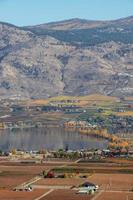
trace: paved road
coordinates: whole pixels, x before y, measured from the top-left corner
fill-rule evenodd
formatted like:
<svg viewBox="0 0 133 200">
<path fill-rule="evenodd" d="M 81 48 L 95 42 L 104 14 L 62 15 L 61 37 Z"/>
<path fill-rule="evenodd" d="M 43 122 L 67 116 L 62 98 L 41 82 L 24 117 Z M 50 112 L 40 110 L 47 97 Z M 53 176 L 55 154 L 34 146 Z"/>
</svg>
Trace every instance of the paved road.
<svg viewBox="0 0 133 200">
<path fill-rule="evenodd" d="M 28 181 L 21 184 L 14 188 L 19 189 L 21 189 L 22 187 L 22 189 L 28 186 L 29 185 L 31 185 L 41 179 L 41 177 L 39 176 L 37 176 Z"/>
<path fill-rule="evenodd" d="M 55 190 L 62 189 L 69 189 L 72 187 L 70 186 L 61 186 L 63 185 L 59 186 L 55 186 L 45 185 L 32 185 L 33 188 L 38 189 L 57 189 Z"/>
<path fill-rule="evenodd" d="M 50 190 L 39 197 L 34 199 L 35 200 L 39 200 L 46 196 L 55 190 L 52 189 Z"/>
</svg>

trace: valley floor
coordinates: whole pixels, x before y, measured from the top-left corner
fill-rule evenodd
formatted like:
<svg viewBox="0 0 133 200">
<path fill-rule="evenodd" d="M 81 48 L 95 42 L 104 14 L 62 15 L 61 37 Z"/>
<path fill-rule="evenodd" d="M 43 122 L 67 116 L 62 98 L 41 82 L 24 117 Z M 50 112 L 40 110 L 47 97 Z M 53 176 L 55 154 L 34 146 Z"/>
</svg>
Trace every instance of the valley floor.
<svg viewBox="0 0 133 200">
<path fill-rule="evenodd" d="M 113 199 L 122 200 L 126 200 L 124 199 L 133 200 L 133 172 L 130 171 L 131 168 L 133 171 L 133 162 L 131 159 L 128 163 L 128 160 L 118 160 L 114 158 L 112 164 L 108 163 L 83 163 L 63 161 L 63 163 L 60 161 L 54 161 L 35 164 L 16 162 L 0 161 L 0 198 L 3 200 L 53 200 L 57 199 L 70 200 L 89 200 L 115 200 Z M 99 185 L 99 189 L 93 194 L 78 194 L 79 186 L 87 181 Z M 67 173 L 67 177 L 63 178 L 45 178 L 41 175 L 43 170 L 48 171 L 53 171 L 62 170 L 62 173 L 65 173 L 66 168 L 70 170 Z M 31 185 L 34 191 L 22 191 L 27 185 Z M 75 173 L 71 173 L 71 169 L 75 169 Z M 13 191 L 14 188 L 18 189 L 18 191 Z M 55 172 L 56 176 L 60 173 Z M 78 174 L 76 172 L 78 168 Z M 82 170 L 85 169 L 85 172 Z M 126 172 L 124 171 L 126 168 Z"/>
</svg>

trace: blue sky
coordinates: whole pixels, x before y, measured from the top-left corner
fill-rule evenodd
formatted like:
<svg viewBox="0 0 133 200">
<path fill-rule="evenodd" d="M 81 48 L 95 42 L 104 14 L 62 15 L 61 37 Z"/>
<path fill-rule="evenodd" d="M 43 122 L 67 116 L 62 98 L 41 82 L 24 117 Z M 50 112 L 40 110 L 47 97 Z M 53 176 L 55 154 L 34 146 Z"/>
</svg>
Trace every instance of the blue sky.
<svg viewBox="0 0 133 200">
<path fill-rule="evenodd" d="M 133 0 L 0 0 L 0 21 L 8 22 L 17 25 L 21 26 L 26 25 L 31 25 L 44 23 L 54 21 L 65 20 L 63 19 L 78 18 L 88 19 L 99 20 L 107 20 L 116 19 L 133 15 Z"/>
</svg>

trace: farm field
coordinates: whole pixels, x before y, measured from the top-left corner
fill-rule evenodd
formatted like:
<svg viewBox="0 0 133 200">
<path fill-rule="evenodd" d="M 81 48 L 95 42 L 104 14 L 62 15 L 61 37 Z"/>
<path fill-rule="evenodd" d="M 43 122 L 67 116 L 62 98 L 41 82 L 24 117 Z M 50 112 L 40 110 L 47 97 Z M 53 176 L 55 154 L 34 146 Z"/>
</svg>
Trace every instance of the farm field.
<svg viewBox="0 0 133 200">
<path fill-rule="evenodd" d="M 19 166 L 21 165 L 15 166 L 2 166 L 1 164 L 0 169 L 0 187 L 1 189 L 5 188 L 7 189 L 11 189 L 21 184 L 30 180 L 39 174 L 45 169 L 45 170 L 49 169 L 49 167 L 41 166 Z"/>
<path fill-rule="evenodd" d="M 16 187 L 16 186 L 21 184 L 25 182 L 31 180 L 29 179 L 33 178 L 32 176 L 22 175 L 24 176 L 18 175 L 5 175 L 7 176 L 3 176 L 1 177 L 0 175 L 0 190 L 1 188 L 4 189 L 2 188 L 11 189 L 14 187 Z"/>
<path fill-rule="evenodd" d="M 129 192 L 125 192 L 117 191 L 113 192 L 111 191 L 109 192 L 102 192 L 99 196 L 99 197 L 95 199 L 97 200 L 124 200 L 128 199 L 129 200 L 133 200 L 133 193 Z"/>
<path fill-rule="evenodd" d="M 60 164 L 60 162 L 54 163 L 55 162 L 40 164 L 32 164 L 28 163 L 26 164 L 18 162 L 10 163 L 11 162 L 6 162 L 3 164 L 2 162 L 0 165 L 0 172 L 11 172 L 22 173 L 27 174 L 36 175 L 41 172 L 45 169 L 45 170 L 49 169 L 48 170 L 54 167 L 57 167 L 61 165 L 62 163 Z M 65 163 L 65 162 L 63 163 L 64 165 Z"/>
<path fill-rule="evenodd" d="M 99 185 L 100 187 L 100 189 L 109 190 L 113 190 L 128 191 L 132 189 L 133 185 L 133 174 L 96 174 L 92 175 L 89 179 L 89 181 Z"/>
<path fill-rule="evenodd" d="M 78 102 L 74 104 L 80 106 L 92 105 L 94 102 L 98 104 L 99 105 L 104 104 L 102 103 L 107 104 L 111 104 L 117 102 L 118 98 L 116 97 L 111 97 L 98 94 L 91 94 L 93 95 L 81 96 L 57 96 L 50 98 L 46 99 L 42 99 L 32 100 L 25 102 L 27 101 L 22 102 L 22 104 L 26 104 L 34 106 L 41 105 L 47 105 L 49 103 L 59 101 L 65 101 L 69 100 L 71 101 L 78 100 Z M 73 103 L 69 103 L 70 106 Z M 68 106 L 68 103 L 67 104 Z"/>
<path fill-rule="evenodd" d="M 6 190 L 0 190 L 0 199 L 3 200 L 33 200 L 39 197 L 47 192 L 49 190 L 44 189 L 46 190 L 42 189 L 44 190 L 41 189 L 38 189 L 31 192 L 22 192 L 24 191 L 20 192 L 15 192 L 10 190 L 4 189 Z"/>
<path fill-rule="evenodd" d="M 133 170 L 132 162 L 124 161 L 118 163 L 116 159 L 116 163 L 77 163 L 64 162 L 63 164 L 59 162 L 53 162 L 48 163 L 48 162 L 41 164 L 23 164 L 15 162 L 13 163 L 8 162 L 0 165 L 0 199 L 5 200 L 36 200 L 37 197 L 41 200 L 55 200 L 56 198 L 59 200 L 90 200 L 94 198 L 97 200 L 122 200 L 126 199 L 128 194 L 128 200 L 132 200 L 133 196 L 131 190 L 133 187 L 133 174 L 125 173 L 119 173 L 119 169 Z M 69 169 L 68 175 L 73 174 L 73 178 L 44 178 L 40 176 L 39 180 L 32 183 L 32 180 L 37 176 L 42 173 L 43 170 L 53 170 L 53 168 L 60 170 Z M 78 186 L 85 182 L 90 182 L 100 186 L 99 191 L 93 195 L 85 194 L 77 194 Z M 24 184 L 25 182 L 33 186 L 33 191 L 31 192 L 17 191 L 19 192 L 12 191 L 13 188 Z M 81 175 L 87 175 L 87 178 L 80 178 L 77 173 L 70 172 L 74 169 L 78 170 Z M 93 173 L 85 173 L 86 169 L 88 171 L 93 171 Z M 71 189 L 73 185 L 77 188 Z M 106 172 L 107 168 L 109 173 Z M 110 165 L 113 164 L 114 166 Z M 97 172 L 100 171 L 100 173 Z"/>
<path fill-rule="evenodd" d="M 87 180 L 82 178 L 83 179 L 79 178 L 55 178 L 51 179 L 49 178 L 45 178 L 47 179 L 42 179 L 36 182 L 35 185 L 54 186 L 71 186 L 69 187 L 74 186 L 78 186 L 83 183 L 86 181 L 84 180 L 88 181 Z"/>
<path fill-rule="evenodd" d="M 86 179 L 73 177 L 74 178 L 56 178 L 50 179 L 48 178 L 42 179 L 36 182 L 35 185 L 48 186 L 76 186 L 76 187 L 83 183 L 88 181 L 93 183 L 97 185 L 99 185 L 100 189 L 105 190 L 115 190 L 128 191 L 132 189 L 133 185 L 133 175 L 127 174 L 94 174 L 87 178 Z M 124 185 L 123 183 L 122 179 L 123 181 L 124 179 Z"/>
<path fill-rule="evenodd" d="M 55 190 L 40 200 L 56 200 L 54 199 L 63 200 L 91 200 L 93 196 L 92 195 L 80 194 L 76 194 L 76 191 L 74 190 Z"/>
<path fill-rule="evenodd" d="M 132 174 L 133 172 L 133 167 L 131 166 L 116 166 L 118 165 L 114 166 L 107 166 L 109 165 L 105 166 L 100 165 L 98 166 L 99 165 L 92 166 L 94 165 L 87 166 L 87 165 L 85 166 L 81 165 L 83 166 L 77 165 L 79 166 L 72 166 L 60 168 L 54 168 L 54 172 L 61 173 L 76 173 L 78 171 L 82 173 L 86 173 L 90 174 L 99 173 L 106 174 L 104 173 L 110 174 L 114 174 L 112 173 L 117 174 L 117 173 L 122 174 L 126 174 L 124 173 Z"/>
</svg>

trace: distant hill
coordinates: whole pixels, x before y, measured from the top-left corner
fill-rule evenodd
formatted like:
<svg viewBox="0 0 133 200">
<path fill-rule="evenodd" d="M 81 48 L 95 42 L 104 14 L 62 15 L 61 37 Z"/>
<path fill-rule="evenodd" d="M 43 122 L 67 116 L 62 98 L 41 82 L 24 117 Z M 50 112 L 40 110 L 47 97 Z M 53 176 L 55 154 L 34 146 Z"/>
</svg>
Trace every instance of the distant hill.
<svg viewBox="0 0 133 200">
<path fill-rule="evenodd" d="M 80 19 L 75 19 L 52 23 L 44 24 L 36 26 L 26 27 L 23 29 L 28 30 L 29 30 L 36 34 L 37 35 L 48 35 L 62 41 L 72 43 L 83 46 L 94 45 L 112 41 L 117 42 L 121 42 L 126 44 L 131 43 L 132 45 L 133 41 L 133 17 L 129 17 L 125 19 L 121 19 L 114 21 L 92 21 Z"/>
<path fill-rule="evenodd" d="M 6 23 L 1 22 L 0 25 L 0 98 L 8 98 L 12 97 L 17 98 L 43 98 L 61 95 L 85 95 L 97 93 L 112 96 L 133 96 L 133 16 L 130 17 L 113 21 L 96 21 L 80 19 L 73 19 L 64 21 L 25 27 L 19 27 Z"/>
</svg>

